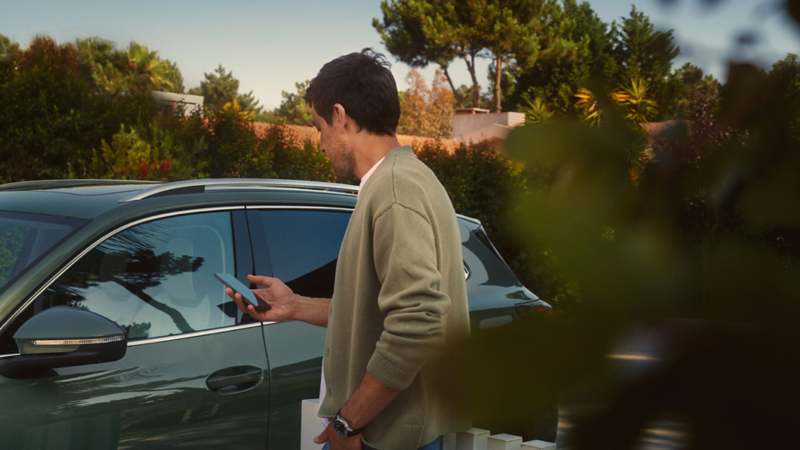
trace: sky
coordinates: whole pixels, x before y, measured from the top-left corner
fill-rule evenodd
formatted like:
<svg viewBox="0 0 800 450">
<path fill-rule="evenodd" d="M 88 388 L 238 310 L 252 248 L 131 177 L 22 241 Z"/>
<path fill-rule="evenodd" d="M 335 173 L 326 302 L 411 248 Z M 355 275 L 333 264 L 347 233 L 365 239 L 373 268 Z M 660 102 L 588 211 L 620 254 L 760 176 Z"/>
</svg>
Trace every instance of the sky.
<svg viewBox="0 0 800 450">
<path fill-rule="evenodd" d="M 295 92 L 295 82 L 311 79 L 324 63 L 338 56 L 370 47 L 387 54 L 400 89 L 407 89 L 405 78 L 411 68 L 388 54 L 372 24 L 372 18 L 382 18 L 379 0 L 301 0 L 285 1 L 263 0 L 169 0 L 165 1 L 143 0 L 137 2 L 113 0 L 0 0 L 0 32 L 25 48 L 37 34 L 49 36 L 62 44 L 83 37 L 98 37 L 112 41 L 122 50 L 132 41 L 139 42 L 176 63 L 181 71 L 186 89 L 198 86 L 206 73 L 212 73 L 220 63 L 239 80 L 241 93 L 251 92 L 268 111 L 280 105 L 282 91 Z M 688 60 L 724 82 L 726 63 L 733 59 L 752 60 L 766 67 L 790 53 L 799 53 L 800 35 L 795 26 L 784 19 L 779 10 L 779 0 L 589 0 L 590 4 L 601 19 L 608 23 L 629 15 L 632 5 L 649 16 L 656 28 L 664 31 L 672 29 L 682 54 L 675 60 L 676 68 Z M 451 76 L 456 86 L 472 84 L 464 62 L 456 60 L 451 63 Z M 489 84 L 487 76 L 488 59 L 478 65 L 478 79 L 484 90 Z M 422 72 L 430 83 L 435 68 L 429 67 Z"/>
</svg>

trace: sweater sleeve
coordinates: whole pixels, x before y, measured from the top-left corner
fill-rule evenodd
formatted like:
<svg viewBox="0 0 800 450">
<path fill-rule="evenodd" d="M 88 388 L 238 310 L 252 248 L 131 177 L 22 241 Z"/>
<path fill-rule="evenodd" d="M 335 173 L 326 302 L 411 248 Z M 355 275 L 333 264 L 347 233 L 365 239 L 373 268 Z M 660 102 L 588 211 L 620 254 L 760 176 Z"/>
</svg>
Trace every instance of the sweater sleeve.
<svg viewBox="0 0 800 450">
<path fill-rule="evenodd" d="M 378 381 L 385 386 L 398 390 L 407 388 L 425 363 L 444 344 L 443 317 L 450 310 L 450 298 L 440 290 L 441 275 L 439 269 L 434 231 L 427 218 L 415 211 L 399 204 L 394 204 L 375 220 L 373 248 L 376 271 L 382 286 L 378 298 L 378 306 L 385 316 L 382 333 L 366 369 Z"/>
</svg>

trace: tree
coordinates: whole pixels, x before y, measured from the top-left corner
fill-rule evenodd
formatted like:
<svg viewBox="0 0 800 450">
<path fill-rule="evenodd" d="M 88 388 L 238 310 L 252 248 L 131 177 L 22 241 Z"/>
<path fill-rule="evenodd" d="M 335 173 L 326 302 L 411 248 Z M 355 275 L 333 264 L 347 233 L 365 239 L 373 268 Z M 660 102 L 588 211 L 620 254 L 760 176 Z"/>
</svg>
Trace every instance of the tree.
<svg viewBox="0 0 800 450">
<path fill-rule="evenodd" d="M 0 59 L 4 59 L 9 58 L 19 49 L 19 45 L 17 43 L 13 42 L 7 37 L 1 34 L 0 35 Z"/>
<path fill-rule="evenodd" d="M 373 25 L 381 35 L 390 52 L 413 67 L 420 67 L 432 62 L 439 64 L 443 70 L 452 90 L 456 91 L 447 69 L 450 61 L 456 57 L 464 59 L 472 80 L 472 107 L 480 107 L 480 88 L 476 74 L 475 59 L 488 43 L 483 35 L 479 33 L 479 24 L 483 19 L 474 12 L 475 7 L 472 2 L 464 4 L 455 0 L 390 0 L 390 4 L 384 0 L 382 6 L 384 21 L 373 20 Z"/>
<path fill-rule="evenodd" d="M 15 52 L 12 63 L 0 76 L 0 179 L 5 182 L 53 178 L 84 177 L 89 174 L 92 150 L 99 147 L 103 140 L 110 141 L 112 136 L 119 131 L 121 124 L 129 124 L 141 118 L 152 119 L 155 106 L 151 100 L 142 96 L 131 95 L 115 98 L 97 95 L 91 80 L 86 76 L 88 68 L 81 63 L 78 50 L 72 43 L 60 46 L 50 38 L 41 36 L 34 39 L 26 50 Z"/>
<path fill-rule="evenodd" d="M 541 97 L 537 97 L 534 101 L 527 100 L 523 107 L 523 111 L 525 115 L 525 124 L 533 124 L 545 122 L 553 118 L 554 114 L 548 105 L 543 101 Z"/>
<path fill-rule="evenodd" d="M 169 90 L 168 92 L 172 92 L 182 94 L 185 90 L 183 77 L 176 63 L 169 60 L 163 60 L 166 66 L 164 72 L 164 79 L 168 82 Z"/>
<path fill-rule="evenodd" d="M 263 107 L 257 106 L 259 102 L 253 98 L 252 91 L 245 94 L 238 94 L 239 84 L 239 80 L 233 77 L 232 72 L 227 72 L 221 64 L 216 68 L 214 73 L 204 73 L 205 80 L 201 82 L 200 87 L 189 89 L 189 94 L 196 95 L 200 95 L 204 97 L 204 106 L 212 113 L 221 109 L 225 104 L 230 103 L 236 100 L 242 110 L 248 112 L 258 113 L 262 111 Z"/>
<path fill-rule="evenodd" d="M 614 48 L 612 54 L 616 62 L 617 70 L 611 80 L 611 85 L 623 85 L 634 79 L 643 79 L 649 86 L 652 98 L 662 107 L 662 116 L 669 117 L 675 110 L 681 91 L 681 81 L 674 77 L 669 77 L 672 70 L 672 61 L 680 52 L 679 47 L 675 46 L 672 30 L 666 32 L 656 31 L 648 16 L 638 10 L 633 6 L 629 17 L 623 18 L 620 27 L 614 29 Z"/>
<path fill-rule="evenodd" d="M 690 113 L 690 105 L 694 100 L 691 98 L 697 96 L 697 89 L 700 88 L 706 92 L 712 92 L 715 97 L 721 86 L 719 82 L 711 75 L 704 75 L 703 70 L 687 61 L 681 68 L 675 70 L 671 76 L 681 82 L 681 91 L 675 110 L 675 117 L 682 118 L 687 118 Z M 706 87 L 713 85 L 713 90 L 709 91 Z"/>
<path fill-rule="evenodd" d="M 17 43 L 13 42 L 7 37 L 1 34 L 0 35 L 0 77 L 4 74 L 11 74 L 12 72 L 8 70 L 13 63 L 14 58 L 19 49 L 19 45 Z M 0 83 L 2 83 L 2 78 L 0 78 Z"/>
<path fill-rule="evenodd" d="M 457 56 L 457 49 L 455 45 L 453 24 L 448 21 L 453 15 L 454 3 L 446 1 L 390 1 L 383 0 L 380 5 L 384 17 L 382 22 L 374 17 L 373 26 L 379 33 L 384 44 L 390 52 L 403 62 L 413 67 L 424 67 L 431 63 L 436 63 L 441 67 L 452 90 L 456 91 L 448 71 L 449 62 Z"/>
<path fill-rule="evenodd" d="M 410 87 L 404 94 L 401 106 L 401 114 L 398 131 L 403 134 L 408 134 L 417 136 L 449 138 L 452 136 L 452 127 L 453 107 L 455 103 L 455 99 L 451 91 L 445 87 L 446 78 L 441 70 L 437 70 L 430 89 L 428 88 L 422 75 L 414 68 L 409 73 L 406 79 Z"/>
<path fill-rule="evenodd" d="M 78 39 L 76 45 L 80 60 L 83 65 L 87 76 L 91 78 L 98 92 L 112 94 L 133 93 L 138 94 L 156 90 L 180 93 L 184 92 L 183 78 L 176 64 L 169 60 L 162 60 L 156 51 L 150 51 L 148 47 L 132 41 L 125 51 L 116 50 L 113 42 L 97 38 Z"/>
<path fill-rule="evenodd" d="M 277 116 L 282 117 L 287 124 L 298 125 L 303 125 L 310 126 L 312 122 L 312 114 L 310 105 L 304 99 L 306 91 L 310 83 L 309 79 L 302 82 L 296 82 L 295 85 L 297 92 L 294 94 L 283 90 L 281 94 L 283 98 L 279 107 L 274 110 L 273 116 Z"/>
<path fill-rule="evenodd" d="M 122 57 L 122 63 L 127 65 L 127 70 L 129 79 L 128 83 L 131 89 L 135 89 L 143 92 L 155 90 L 166 90 L 172 92 L 183 92 L 182 77 L 175 64 L 167 60 L 161 60 L 157 51 L 151 51 L 145 46 L 135 42 L 131 42 L 129 47 L 124 54 L 118 52 L 118 57 Z M 175 86 L 176 81 L 180 81 L 180 86 Z"/>
<path fill-rule="evenodd" d="M 574 0 L 564 0 L 562 11 L 553 13 L 552 23 L 546 30 L 549 36 L 541 40 L 540 56 L 534 66 L 521 67 L 513 60 L 509 66 L 509 72 L 513 75 L 515 89 L 511 92 L 504 91 L 503 109 L 510 110 L 522 108 L 538 99 L 548 104 L 555 114 L 562 117 L 578 117 L 581 111 L 575 107 L 574 97 L 580 88 L 599 84 L 601 88 L 605 87 L 608 72 L 614 73 L 615 62 L 611 55 L 613 48 L 612 34 L 608 25 L 600 19 L 586 2 L 579 4 Z M 554 44 L 560 44 L 561 49 L 549 49 Z"/>
<path fill-rule="evenodd" d="M 479 27 L 477 31 L 486 41 L 486 47 L 491 53 L 494 60 L 494 71 L 495 75 L 492 105 L 496 113 L 501 111 L 501 84 L 504 62 L 511 58 L 516 58 L 517 63 L 522 66 L 533 65 L 538 58 L 541 45 L 539 41 L 539 36 L 549 24 L 549 20 L 553 12 L 559 9 L 555 0 L 494 0 L 490 1 L 469 3 L 475 8 L 465 7 L 466 11 L 472 9 L 473 20 Z"/>
</svg>

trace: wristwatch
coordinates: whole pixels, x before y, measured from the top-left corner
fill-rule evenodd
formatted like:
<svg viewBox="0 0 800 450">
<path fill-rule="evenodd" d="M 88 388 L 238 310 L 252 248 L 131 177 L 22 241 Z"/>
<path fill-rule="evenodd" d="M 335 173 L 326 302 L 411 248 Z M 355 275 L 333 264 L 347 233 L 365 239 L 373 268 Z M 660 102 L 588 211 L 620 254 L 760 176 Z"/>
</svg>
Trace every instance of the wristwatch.
<svg viewBox="0 0 800 450">
<path fill-rule="evenodd" d="M 351 428 L 349 424 L 341 415 L 341 410 L 339 410 L 336 415 L 333 425 L 334 431 L 340 436 L 346 438 L 353 437 L 359 435 L 363 431 L 364 427 L 355 430 Z"/>
</svg>

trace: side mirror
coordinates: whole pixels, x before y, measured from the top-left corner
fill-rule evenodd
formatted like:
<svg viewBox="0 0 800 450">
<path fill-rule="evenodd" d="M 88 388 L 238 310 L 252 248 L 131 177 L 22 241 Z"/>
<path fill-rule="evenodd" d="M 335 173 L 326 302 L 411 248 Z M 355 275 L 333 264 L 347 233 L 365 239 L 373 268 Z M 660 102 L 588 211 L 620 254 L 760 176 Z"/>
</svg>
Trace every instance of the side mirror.
<svg viewBox="0 0 800 450">
<path fill-rule="evenodd" d="M 34 377 L 49 369 L 117 361 L 125 355 L 127 348 L 127 335 L 125 330 L 111 320 L 90 311 L 66 307 L 53 307 L 45 310 L 31 318 L 18 329 L 14 336 L 21 355 L 6 360 L 0 367 L 0 375 L 11 378 L 23 378 Z"/>
</svg>

